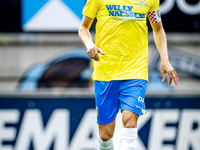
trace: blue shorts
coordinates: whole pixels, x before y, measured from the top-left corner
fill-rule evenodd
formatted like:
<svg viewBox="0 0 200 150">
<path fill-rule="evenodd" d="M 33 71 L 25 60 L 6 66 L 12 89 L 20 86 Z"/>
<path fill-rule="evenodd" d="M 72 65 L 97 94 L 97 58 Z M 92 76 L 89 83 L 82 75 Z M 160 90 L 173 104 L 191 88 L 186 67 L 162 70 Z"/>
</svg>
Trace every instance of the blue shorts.
<svg viewBox="0 0 200 150">
<path fill-rule="evenodd" d="M 146 110 L 144 101 L 147 83 L 147 80 L 136 79 L 134 80 L 119 80 L 107 82 L 101 81 L 94 81 L 95 91 L 96 106 L 97 114 L 97 123 L 101 125 L 110 123 L 115 120 L 117 114 L 119 110 L 121 107 L 121 111 L 126 110 L 128 110 L 135 113 L 135 114 L 142 115 L 146 113 Z"/>
</svg>

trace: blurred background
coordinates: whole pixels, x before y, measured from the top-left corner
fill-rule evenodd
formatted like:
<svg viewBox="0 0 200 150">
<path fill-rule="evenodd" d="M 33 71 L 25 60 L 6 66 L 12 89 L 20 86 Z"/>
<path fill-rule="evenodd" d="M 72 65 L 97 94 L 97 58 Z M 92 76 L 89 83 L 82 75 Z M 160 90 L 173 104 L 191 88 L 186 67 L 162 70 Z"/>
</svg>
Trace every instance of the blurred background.
<svg viewBox="0 0 200 150">
<path fill-rule="evenodd" d="M 89 57 L 85 53 L 86 49 L 79 38 L 77 31 L 82 19 L 82 10 L 87 0 L 1 0 L 0 3 L 0 150 L 45 150 L 49 149 L 64 150 L 98 150 L 95 102 L 93 84 L 91 77 L 93 70 L 93 64 Z M 139 150 L 200 150 L 200 36 L 200 0 L 160 0 L 160 9 L 163 24 L 167 37 L 170 62 L 177 72 L 180 80 L 178 86 L 168 85 L 168 79 L 163 83 L 161 82 L 160 67 L 160 58 L 153 39 L 152 30 L 148 21 L 149 35 L 149 81 L 147 89 L 146 102 L 147 114 L 141 117 L 139 123 L 139 133 L 138 146 Z M 117 123 L 115 137 L 115 150 L 117 150 L 120 144 L 121 114 L 119 113 Z M 93 38 L 95 36 L 96 19 L 91 27 L 91 31 Z"/>
</svg>

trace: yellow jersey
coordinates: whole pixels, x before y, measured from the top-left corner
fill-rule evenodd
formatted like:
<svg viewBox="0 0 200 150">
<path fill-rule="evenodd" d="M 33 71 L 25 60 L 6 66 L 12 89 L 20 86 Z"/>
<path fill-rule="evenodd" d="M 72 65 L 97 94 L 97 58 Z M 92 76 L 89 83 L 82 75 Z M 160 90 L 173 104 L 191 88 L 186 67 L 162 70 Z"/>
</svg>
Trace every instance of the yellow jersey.
<svg viewBox="0 0 200 150">
<path fill-rule="evenodd" d="M 102 49 L 105 55 L 100 54 L 100 61 L 94 61 L 94 66 L 93 79 L 101 81 L 121 80 L 138 79 L 143 79 L 148 81 L 148 29 L 146 23 L 148 13 L 152 12 L 157 10 L 159 6 L 159 0 L 88 0 L 83 10 L 84 15 L 90 18 L 97 18 L 96 30 L 95 43 L 96 46 Z"/>
</svg>

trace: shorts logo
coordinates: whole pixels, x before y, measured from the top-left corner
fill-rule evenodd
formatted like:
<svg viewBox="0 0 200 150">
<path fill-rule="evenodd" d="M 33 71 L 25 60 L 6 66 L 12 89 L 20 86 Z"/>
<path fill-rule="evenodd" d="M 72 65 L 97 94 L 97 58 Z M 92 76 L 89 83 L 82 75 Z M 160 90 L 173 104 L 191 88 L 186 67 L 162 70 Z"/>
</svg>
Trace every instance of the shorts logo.
<svg viewBox="0 0 200 150">
<path fill-rule="evenodd" d="M 98 117 L 98 107 L 96 107 L 96 114 Z"/>
<path fill-rule="evenodd" d="M 147 0 L 138 0 L 142 3 L 143 3 Z"/>
<path fill-rule="evenodd" d="M 138 101 L 140 102 L 144 102 L 144 99 L 143 98 L 139 96 Z"/>
</svg>

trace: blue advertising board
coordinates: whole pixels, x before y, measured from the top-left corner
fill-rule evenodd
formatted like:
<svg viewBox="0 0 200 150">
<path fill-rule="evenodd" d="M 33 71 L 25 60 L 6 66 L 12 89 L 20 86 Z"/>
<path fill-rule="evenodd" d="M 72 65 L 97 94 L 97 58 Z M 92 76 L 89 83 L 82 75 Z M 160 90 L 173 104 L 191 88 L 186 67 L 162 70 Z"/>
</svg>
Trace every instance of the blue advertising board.
<svg viewBox="0 0 200 150">
<path fill-rule="evenodd" d="M 77 31 L 77 30 L 80 25 L 82 17 L 82 11 L 84 6 L 86 2 L 86 0 L 78 0 L 74 1 L 66 0 L 22 0 L 22 29 L 25 31 Z"/>
<path fill-rule="evenodd" d="M 98 130 L 96 121 L 95 98 L 62 98 L 64 97 L 56 98 L 34 98 L 28 97 L 14 98 L 6 96 L 8 97 L 0 97 L 0 149 L 3 150 L 80 150 L 98 150 Z M 173 98 L 171 97 L 162 98 L 154 97 L 146 97 L 147 114 L 139 118 L 138 133 L 139 134 L 138 141 L 138 150 L 144 150 L 199 150 L 200 144 L 200 97 Z M 119 149 L 120 142 L 121 114 L 119 111 L 117 118 L 117 124 L 114 138 L 115 146 L 115 150 Z"/>
</svg>

